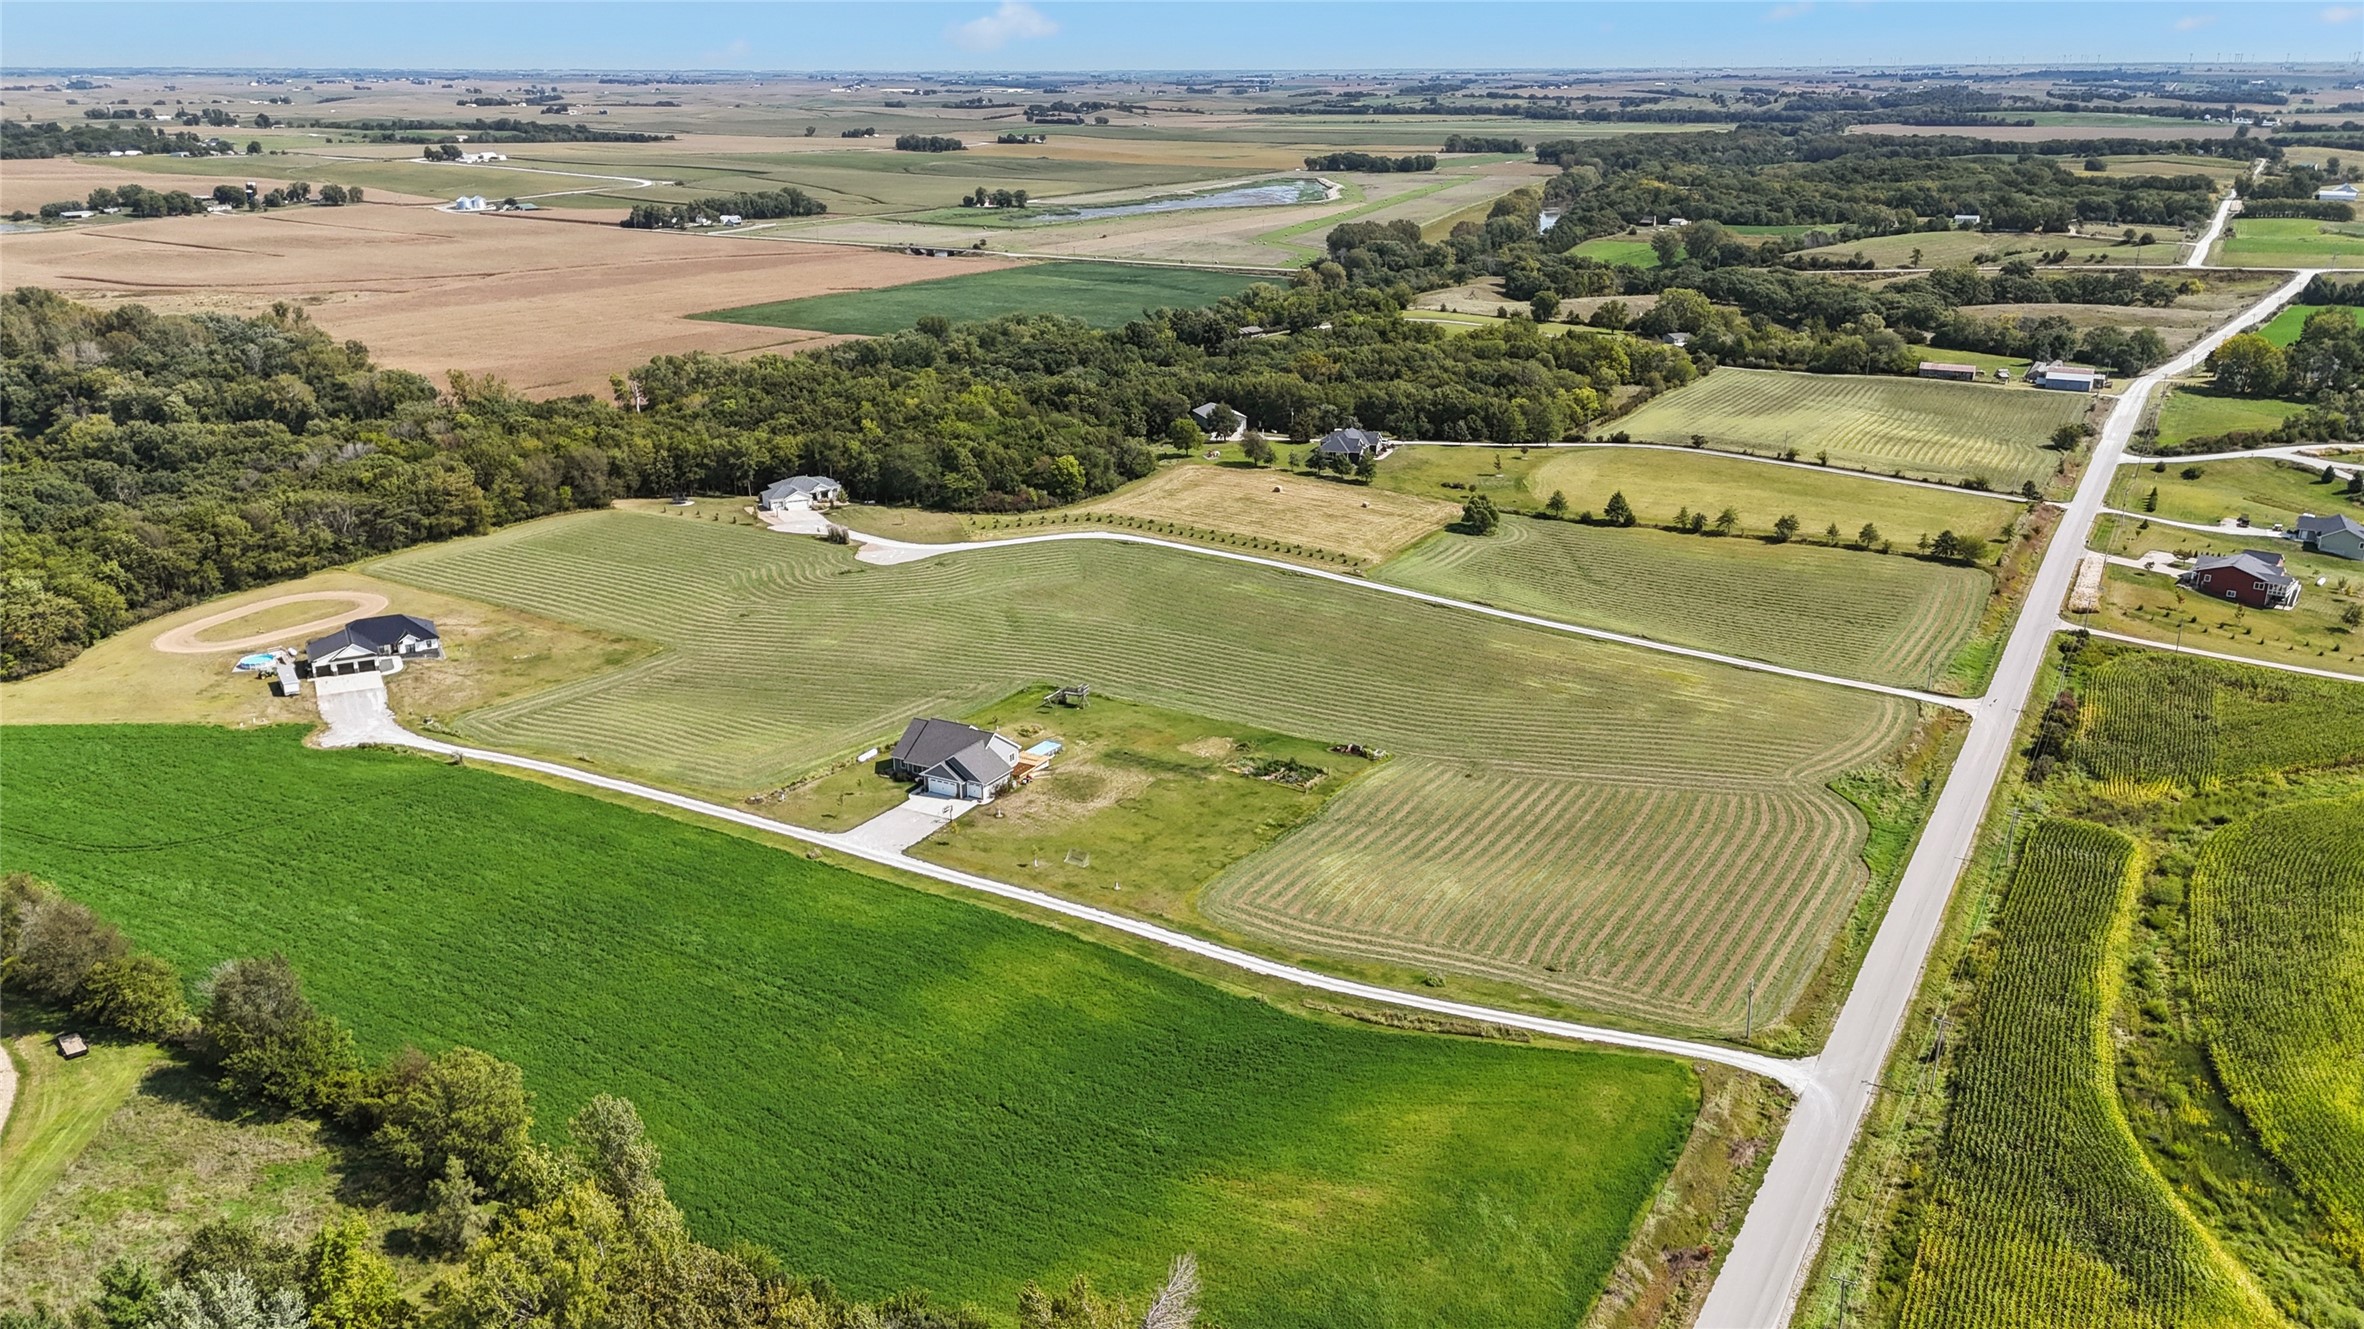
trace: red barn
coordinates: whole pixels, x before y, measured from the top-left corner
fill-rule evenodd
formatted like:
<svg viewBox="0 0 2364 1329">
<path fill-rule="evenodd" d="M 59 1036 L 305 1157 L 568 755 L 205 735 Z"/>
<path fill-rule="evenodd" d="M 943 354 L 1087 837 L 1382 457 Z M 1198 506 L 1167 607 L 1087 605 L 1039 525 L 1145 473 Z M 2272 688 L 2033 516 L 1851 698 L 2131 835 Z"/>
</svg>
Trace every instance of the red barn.
<svg viewBox="0 0 2364 1329">
<path fill-rule="evenodd" d="M 2284 609 L 2294 607 L 2299 591 L 2299 581 L 2283 572 L 2283 557 L 2280 553 L 2252 550 L 2226 556 L 2203 556 L 2178 580 L 2203 594 L 2257 608 Z"/>
</svg>

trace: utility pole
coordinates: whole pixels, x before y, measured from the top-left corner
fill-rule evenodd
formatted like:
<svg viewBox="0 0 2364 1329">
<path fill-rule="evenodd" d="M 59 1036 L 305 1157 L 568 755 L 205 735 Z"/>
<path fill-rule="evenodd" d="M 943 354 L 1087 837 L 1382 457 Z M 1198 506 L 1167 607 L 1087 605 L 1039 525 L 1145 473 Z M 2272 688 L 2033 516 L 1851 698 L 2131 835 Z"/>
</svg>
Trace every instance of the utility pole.
<svg viewBox="0 0 2364 1329">
<path fill-rule="evenodd" d="M 1753 977 L 1748 985 L 1747 1000 L 1747 1012 L 1744 1027 L 1744 1041 L 1753 1040 L 1753 1004 L 1757 981 Z"/>
</svg>

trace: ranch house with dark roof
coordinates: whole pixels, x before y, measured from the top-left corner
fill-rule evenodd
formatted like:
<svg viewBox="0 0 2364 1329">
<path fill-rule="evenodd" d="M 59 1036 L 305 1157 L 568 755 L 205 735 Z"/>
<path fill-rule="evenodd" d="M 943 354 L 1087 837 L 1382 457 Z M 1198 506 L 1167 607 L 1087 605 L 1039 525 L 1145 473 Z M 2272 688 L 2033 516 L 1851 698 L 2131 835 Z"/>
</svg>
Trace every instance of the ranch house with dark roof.
<svg viewBox="0 0 2364 1329">
<path fill-rule="evenodd" d="M 792 476 L 767 486 L 758 497 L 758 508 L 764 511 L 776 512 L 796 508 L 823 508 L 844 501 L 844 487 L 833 478 L 820 476 Z"/>
<path fill-rule="evenodd" d="M 410 660 L 443 658 L 442 643 L 433 622 L 408 614 L 390 614 L 353 620 L 336 632 L 308 641 L 304 655 L 313 676 L 348 674 L 368 671 L 395 672 Z"/>
<path fill-rule="evenodd" d="M 1393 449 L 1393 445 L 1376 432 L 1358 428 L 1341 428 L 1324 435 L 1319 442 L 1318 451 L 1324 455 L 1343 456 L 1357 461 L 1367 455 L 1374 459 L 1385 458 Z"/>
<path fill-rule="evenodd" d="M 2227 556 L 2203 556 L 2178 580 L 2203 594 L 2256 608 L 2285 609 L 2295 606 L 2300 589 L 2298 580 L 2284 572 L 2282 554 L 2251 549 Z"/>
<path fill-rule="evenodd" d="M 1018 750 L 1016 742 L 991 731 L 952 720 L 922 717 L 911 720 L 889 757 L 889 775 L 917 782 L 930 796 L 988 801 L 1008 786 L 1013 778 Z"/>
<path fill-rule="evenodd" d="M 2339 514 L 2303 514 L 2296 523 L 2295 529 L 2305 548 L 2311 551 L 2348 559 L 2364 560 L 2364 525 L 2349 517 Z"/>
</svg>

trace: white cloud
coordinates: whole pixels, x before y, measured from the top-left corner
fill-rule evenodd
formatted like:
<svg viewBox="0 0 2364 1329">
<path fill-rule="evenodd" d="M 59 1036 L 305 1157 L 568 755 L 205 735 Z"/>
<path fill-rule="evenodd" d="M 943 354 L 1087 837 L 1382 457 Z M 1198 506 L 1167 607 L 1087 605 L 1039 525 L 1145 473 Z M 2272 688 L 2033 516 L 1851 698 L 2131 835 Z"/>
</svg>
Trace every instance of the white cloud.
<svg viewBox="0 0 2364 1329">
<path fill-rule="evenodd" d="M 2336 25 L 2346 25 L 2364 18 L 2364 8 L 2345 6 L 2330 6 L 2321 11 L 2321 19 L 2326 23 Z"/>
<path fill-rule="evenodd" d="M 964 49 L 978 51 L 996 50 L 1013 40 L 1048 37 L 1058 32 L 1058 25 L 1030 5 L 1019 0 L 1005 0 L 994 12 L 966 22 L 952 25 L 947 32 L 948 39 Z"/>
<path fill-rule="evenodd" d="M 1780 22 L 1806 15 L 1812 12 L 1814 5 L 1812 0 L 1796 0 L 1796 2 L 1775 5 L 1765 16 L 1766 22 Z"/>
<path fill-rule="evenodd" d="M 2217 20 L 2215 15 L 2209 14 L 2190 15 L 2177 19 L 2173 25 L 2176 31 L 2186 32 L 2193 31 L 2213 25 Z"/>
</svg>

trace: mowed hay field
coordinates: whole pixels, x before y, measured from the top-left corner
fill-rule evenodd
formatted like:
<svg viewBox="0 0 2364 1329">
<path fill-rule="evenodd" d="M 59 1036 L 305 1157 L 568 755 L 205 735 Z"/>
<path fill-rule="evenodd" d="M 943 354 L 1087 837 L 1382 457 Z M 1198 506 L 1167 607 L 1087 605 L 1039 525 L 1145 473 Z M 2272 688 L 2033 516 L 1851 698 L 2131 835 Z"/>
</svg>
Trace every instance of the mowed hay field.
<svg viewBox="0 0 2364 1329">
<path fill-rule="evenodd" d="M 1500 890 L 1490 875 L 1442 906 L 1377 919 L 1358 954 L 1479 973 L 1528 943 L 1484 930 L 1508 909 L 1541 910 L 1573 955 L 1595 945 L 1614 911 L 1655 920 L 1636 953 L 1631 988 L 1585 987 L 1539 965 L 1524 976 L 1534 987 L 1620 1011 L 1687 1024 L 1738 1024 L 1744 976 L 1807 969 L 1853 900 L 1863 823 L 1823 782 L 1881 757 L 1910 734 L 1915 708 L 1907 702 L 1599 643 L 1248 565 L 1111 541 L 1068 541 L 973 551 L 881 568 L 823 542 L 667 517 L 610 513 L 561 518 L 379 561 L 379 575 L 663 642 L 664 655 L 461 718 L 458 729 L 474 737 L 727 797 L 768 789 L 893 734 L 913 713 L 966 713 L 1039 678 L 1073 681 L 1141 702 L 1329 742 L 1360 742 L 1398 753 L 1397 767 L 1487 768 L 1549 804 L 1577 810 L 1619 789 L 1659 789 L 1673 802 L 1758 794 L 1779 816 L 1723 838 L 1637 839 L 1631 825 L 1594 824 L 1595 839 L 1567 838 L 1455 792 L 1423 813 L 1442 835 L 1507 835 L 1551 865 L 1548 880 Z M 1656 860 L 1647 898 L 1607 901 L 1591 865 L 1614 843 Z M 1413 862 L 1396 844 L 1349 846 L 1323 863 L 1338 879 L 1392 880 Z M 1802 834 L 1817 868 L 1807 879 L 1762 877 L 1749 868 L 1757 831 L 1785 843 Z M 1710 920 L 1702 947 L 1687 947 L 1679 924 Z M 1475 944 L 1440 962 L 1440 931 Z M 1257 935 L 1294 944 L 1277 915 Z M 1659 976 L 1695 965 L 1698 981 L 1669 985 Z M 1775 926 L 1755 925 L 1769 898 L 1781 901 Z"/>
<path fill-rule="evenodd" d="M 1078 515 L 1105 514 L 1150 520 L 1333 551 L 1361 561 L 1379 561 L 1459 518 L 1459 509 L 1448 503 L 1380 489 L 1309 478 L 1286 472 L 1187 462 L 1166 467 L 1150 477 L 1067 511 Z"/>
<path fill-rule="evenodd" d="M 2263 219 L 2235 218 L 2213 252 L 2212 262 L 2224 266 L 2296 268 L 2330 266 L 2353 266 L 2364 264 L 2364 223 L 2342 223 L 2300 219 Z"/>
<path fill-rule="evenodd" d="M 870 1298 L 917 1286 L 1006 1315 L 1027 1278 L 1061 1286 L 1077 1272 L 1137 1298 L 1183 1249 L 1199 1254 L 1210 1311 L 1232 1325 L 1575 1324 L 1687 1133 L 1697 1082 L 1676 1060 L 1417 1035 L 1313 1021 L 1098 944 L 964 901 L 890 885 L 723 832 L 533 782 L 392 752 L 307 750 L 296 728 L 92 727 L 10 730 L 12 783 L 0 866 L 46 875 L 194 975 L 228 957 L 285 951 L 322 1007 L 349 1022 L 370 1054 L 468 1044 L 521 1064 L 542 1122 L 561 1121 L 594 1092 L 625 1094 L 645 1115 L 672 1191 L 707 1240 L 749 1237 L 776 1247 L 790 1268 Z M 353 847 L 365 843 L 373 866 L 352 873 Z"/>
<path fill-rule="evenodd" d="M 334 336 L 364 341 L 376 362 L 441 378 L 448 369 L 493 373 L 533 396 L 610 391 L 609 378 L 656 355 L 816 344 L 812 336 L 688 317 L 723 305 L 871 289 L 943 275 L 942 261 L 841 247 L 758 244 L 519 215 L 468 215 L 371 203 L 358 207 L 288 209 L 265 214 L 163 219 L 64 231 L 0 236 L 0 278 L 9 287 L 42 286 L 101 303 L 137 301 L 172 311 L 259 310 L 281 300 L 297 303 Z M 1006 260 L 979 258 L 980 268 L 1000 267 Z"/>
<path fill-rule="evenodd" d="M 1489 538 L 1442 532 L 1378 569 L 1378 578 L 1412 588 L 1670 642 L 1848 677 L 1915 686 L 1928 686 L 1976 625 L 1994 582 L 1986 572 L 1801 542 L 1774 546 L 1752 538 L 1716 538 L 1511 517 Z"/>
<path fill-rule="evenodd" d="M 699 317 L 722 322 L 872 336 L 911 328 L 919 317 L 938 314 L 959 322 L 1015 313 L 1052 313 L 1077 318 L 1098 327 L 1118 327 L 1155 308 L 1201 306 L 1247 290 L 1255 278 L 1191 270 L 1063 262 L 938 277 L 903 285 L 710 311 Z"/>
<path fill-rule="evenodd" d="M 1982 476 L 1992 489 L 2017 490 L 2024 481 L 2045 482 L 2054 472 L 2057 456 L 2043 447 L 2056 427 L 2083 419 L 2090 395 L 1894 377 L 1824 375 L 1726 368 L 1651 401 L 1609 427 L 1640 441 L 1681 444 L 1703 434 L 1711 446 L 1796 451 L 1808 459 L 1826 450 L 1834 465 L 1950 482 Z"/>
<path fill-rule="evenodd" d="M 1524 487 L 1538 504 L 1556 492 L 1565 495 L 1571 511 L 1601 511 L 1612 494 L 1622 493 L 1641 523 L 1670 525 L 1684 509 L 1714 514 L 1733 507 L 1745 532 L 1763 535 L 1782 515 L 1795 515 L 1808 539 L 1836 524 L 1846 539 L 1853 540 L 1867 522 L 1900 548 L 1947 530 L 1993 538 L 2018 512 L 2019 504 L 1962 490 L 1901 485 L 1831 469 L 1771 465 L 1700 450 L 1604 446 L 1552 450 L 1524 477 Z"/>
</svg>

